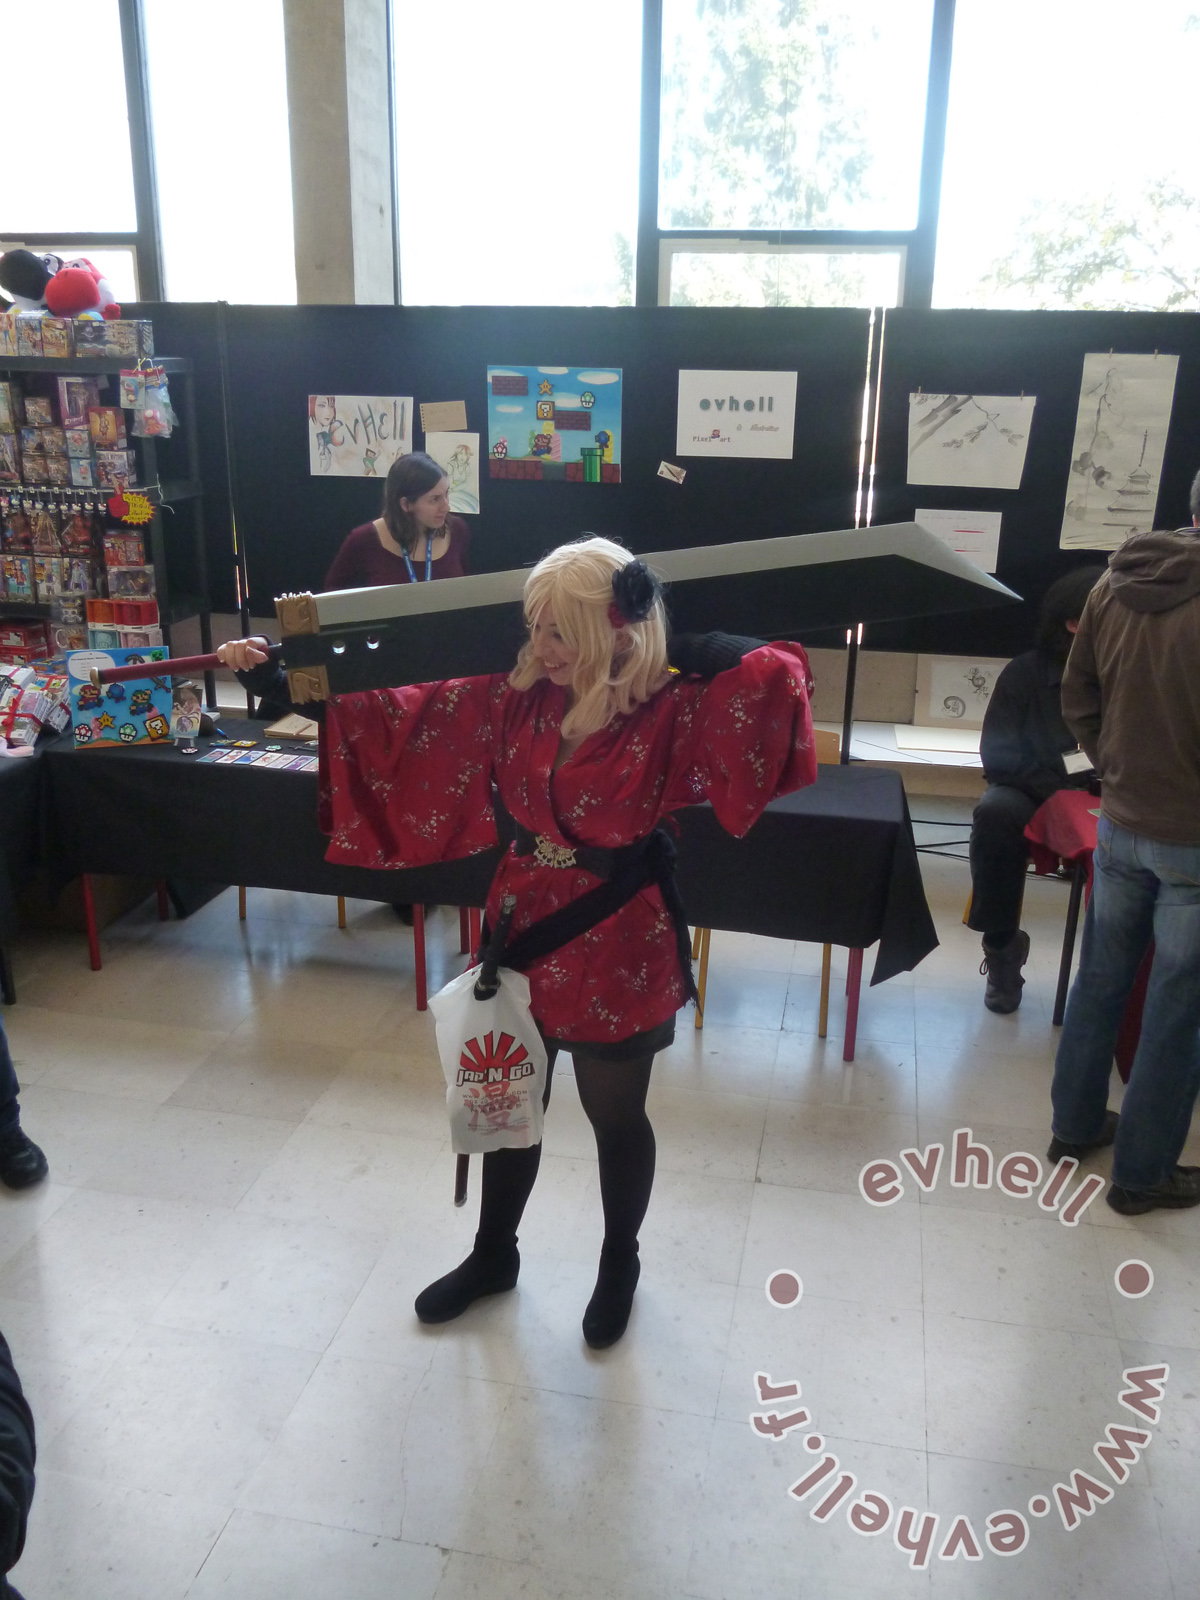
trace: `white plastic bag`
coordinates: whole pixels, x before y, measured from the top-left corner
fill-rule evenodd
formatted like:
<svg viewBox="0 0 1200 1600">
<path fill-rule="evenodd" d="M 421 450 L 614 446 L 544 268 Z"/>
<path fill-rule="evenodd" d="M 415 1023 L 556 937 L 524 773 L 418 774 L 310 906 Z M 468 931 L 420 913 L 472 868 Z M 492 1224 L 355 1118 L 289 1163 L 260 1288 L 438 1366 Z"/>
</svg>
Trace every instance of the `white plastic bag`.
<svg viewBox="0 0 1200 1600">
<path fill-rule="evenodd" d="M 547 1061 L 546 1051 L 529 1008 L 529 982 L 523 974 L 503 967 L 498 971 L 499 987 L 490 999 L 476 1000 L 473 990 L 481 968 L 475 966 L 452 981 L 428 1001 L 435 1018 L 437 1043 L 446 1079 L 453 1150 L 458 1154 L 484 1153 L 499 1148 L 527 1148 L 541 1141 Z"/>
</svg>

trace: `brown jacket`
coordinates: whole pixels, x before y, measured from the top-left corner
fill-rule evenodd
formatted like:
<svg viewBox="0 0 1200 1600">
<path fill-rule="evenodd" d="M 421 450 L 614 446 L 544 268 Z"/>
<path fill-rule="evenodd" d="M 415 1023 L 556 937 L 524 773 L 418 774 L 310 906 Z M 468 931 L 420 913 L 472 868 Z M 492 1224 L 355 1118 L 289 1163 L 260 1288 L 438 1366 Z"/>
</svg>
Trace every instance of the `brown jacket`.
<svg viewBox="0 0 1200 1600">
<path fill-rule="evenodd" d="M 1200 528 L 1134 535 L 1111 557 L 1109 569 L 1088 597 L 1062 682 L 1063 717 L 1103 779 L 1103 813 L 1118 825 L 1149 838 L 1171 843 L 1200 844 Z"/>
</svg>

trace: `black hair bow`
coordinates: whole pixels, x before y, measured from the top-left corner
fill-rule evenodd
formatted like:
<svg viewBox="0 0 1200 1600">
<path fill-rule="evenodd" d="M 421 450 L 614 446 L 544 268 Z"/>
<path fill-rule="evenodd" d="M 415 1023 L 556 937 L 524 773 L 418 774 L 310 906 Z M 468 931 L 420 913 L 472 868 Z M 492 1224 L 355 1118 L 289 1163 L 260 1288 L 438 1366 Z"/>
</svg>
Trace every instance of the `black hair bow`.
<svg viewBox="0 0 1200 1600">
<path fill-rule="evenodd" d="M 659 580 L 641 560 L 633 559 L 615 571 L 611 580 L 614 601 L 609 614 L 615 626 L 646 620 L 663 590 Z"/>
</svg>

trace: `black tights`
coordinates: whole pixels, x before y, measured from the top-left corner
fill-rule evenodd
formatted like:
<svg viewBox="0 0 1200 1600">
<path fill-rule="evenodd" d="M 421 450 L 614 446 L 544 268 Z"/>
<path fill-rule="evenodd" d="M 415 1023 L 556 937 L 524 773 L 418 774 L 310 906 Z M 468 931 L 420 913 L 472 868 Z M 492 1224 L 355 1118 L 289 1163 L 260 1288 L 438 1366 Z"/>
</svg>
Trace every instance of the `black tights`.
<svg viewBox="0 0 1200 1600">
<path fill-rule="evenodd" d="M 644 1109 L 654 1054 L 617 1062 L 598 1060 L 582 1052 L 572 1052 L 580 1099 L 596 1137 L 605 1228 L 604 1257 L 616 1260 L 635 1253 L 638 1233 L 648 1205 L 654 1177 L 656 1148 L 653 1129 Z M 540 1165 L 541 1143 L 524 1150 L 503 1149 L 484 1154 L 478 1245 L 490 1249 L 512 1244 Z M 543 1107 L 548 1107 L 556 1051 L 550 1051 Z"/>
</svg>

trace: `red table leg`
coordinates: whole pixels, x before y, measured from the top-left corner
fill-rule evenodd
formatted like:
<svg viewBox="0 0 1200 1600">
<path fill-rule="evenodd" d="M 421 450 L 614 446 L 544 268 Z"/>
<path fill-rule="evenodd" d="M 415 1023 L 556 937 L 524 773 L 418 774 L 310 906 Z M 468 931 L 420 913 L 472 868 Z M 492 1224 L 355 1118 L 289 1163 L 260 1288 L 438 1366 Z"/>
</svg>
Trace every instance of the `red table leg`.
<svg viewBox="0 0 1200 1600">
<path fill-rule="evenodd" d="M 460 954 L 468 954 L 470 947 L 470 939 L 468 913 L 466 906 L 460 906 Z"/>
<path fill-rule="evenodd" d="M 416 997 L 417 1010 L 422 1011 L 427 1010 L 427 986 L 424 906 L 413 904 L 413 920 L 415 963 Z"/>
<path fill-rule="evenodd" d="M 847 997 L 847 1011 L 843 1055 L 843 1061 L 853 1061 L 855 1053 L 859 1003 L 864 950 L 855 948 L 849 950 L 848 965 Z"/>
<path fill-rule="evenodd" d="M 100 951 L 91 878 L 89 874 L 81 874 L 81 887 L 91 968 L 94 972 L 100 970 L 102 965 Z"/>
<path fill-rule="evenodd" d="M 169 920 L 169 902 L 167 884 L 166 879 L 157 879 L 156 884 L 157 905 L 159 920 Z"/>
</svg>

